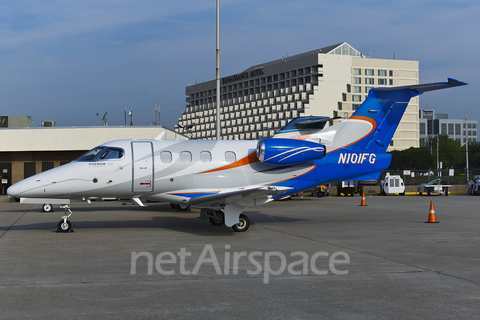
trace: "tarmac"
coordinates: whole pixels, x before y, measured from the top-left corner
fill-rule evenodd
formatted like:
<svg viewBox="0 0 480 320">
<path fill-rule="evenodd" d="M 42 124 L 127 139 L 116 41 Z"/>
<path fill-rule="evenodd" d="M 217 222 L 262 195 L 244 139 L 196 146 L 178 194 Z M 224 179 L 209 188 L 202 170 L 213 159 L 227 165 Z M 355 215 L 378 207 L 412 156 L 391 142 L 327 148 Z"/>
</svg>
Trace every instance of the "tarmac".
<svg viewBox="0 0 480 320">
<path fill-rule="evenodd" d="M 252 223 L 248 232 L 237 233 L 224 226 L 214 227 L 209 222 L 198 219 L 199 209 L 186 212 L 175 211 L 166 203 L 149 203 L 147 207 L 140 207 L 129 202 L 73 202 L 71 220 L 74 232 L 65 234 L 55 232 L 64 210 L 55 207 L 55 212 L 43 213 L 38 206 L 0 200 L 0 319 L 51 319 L 55 317 L 77 319 L 320 319 L 480 319 L 480 197 L 464 195 L 437 196 L 366 196 L 366 206 L 360 206 L 361 197 L 306 197 L 285 201 L 278 201 L 245 210 Z M 436 217 L 439 223 L 425 223 L 429 217 L 430 201 L 434 203 Z"/>
</svg>

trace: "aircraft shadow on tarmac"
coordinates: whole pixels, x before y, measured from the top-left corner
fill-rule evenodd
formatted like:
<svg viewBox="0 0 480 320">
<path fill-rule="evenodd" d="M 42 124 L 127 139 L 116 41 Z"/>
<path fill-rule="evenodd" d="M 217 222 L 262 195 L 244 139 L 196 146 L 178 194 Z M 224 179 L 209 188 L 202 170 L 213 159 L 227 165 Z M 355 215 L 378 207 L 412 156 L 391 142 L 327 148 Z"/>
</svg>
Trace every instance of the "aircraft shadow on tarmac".
<svg viewBox="0 0 480 320">
<path fill-rule="evenodd" d="M 223 236 L 240 234 L 225 226 L 213 226 L 207 221 L 202 221 L 198 218 L 199 210 L 194 208 L 193 211 L 176 211 L 167 204 L 150 204 L 146 207 L 142 207 L 129 205 L 114 205 L 106 207 L 97 207 L 92 204 L 92 206 L 72 207 L 73 213 L 71 220 L 74 231 L 79 232 L 83 229 L 159 229 L 159 232 L 164 229 L 203 236 Z M 0 231 L 29 230 L 49 230 L 55 233 L 57 224 L 60 220 L 63 213 L 62 209 L 55 208 L 55 212 L 46 214 L 34 206 L 29 210 L 40 215 L 44 214 L 45 222 L 29 224 L 22 224 L 22 218 L 12 226 L 0 226 Z M 257 211 L 249 211 L 245 213 L 250 217 L 251 227 L 258 223 L 290 223 L 303 220 L 301 219 L 281 217 L 269 214 L 263 214 Z M 85 220 L 85 214 L 91 215 L 95 212 L 99 212 L 106 219 L 118 212 L 122 212 L 122 220 L 99 220 L 97 216 L 92 220 Z M 133 215 L 137 214 L 143 218 L 142 220 L 130 220 L 123 215 L 125 211 L 131 211 Z M 12 210 L 12 212 L 25 212 L 25 210 Z M 156 213 L 162 214 L 160 216 L 151 216 Z M 52 215 L 56 215 L 55 220 L 52 220 Z M 249 230 L 246 233 L 253 231 Z"/>
</svg>

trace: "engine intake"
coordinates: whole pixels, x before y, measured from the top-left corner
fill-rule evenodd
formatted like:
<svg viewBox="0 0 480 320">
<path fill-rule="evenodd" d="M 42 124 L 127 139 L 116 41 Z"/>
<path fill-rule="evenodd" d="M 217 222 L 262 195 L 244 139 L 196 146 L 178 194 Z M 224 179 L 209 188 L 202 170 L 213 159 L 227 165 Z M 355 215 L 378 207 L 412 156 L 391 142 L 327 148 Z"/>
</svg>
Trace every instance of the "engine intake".
<svg viewBox="0 0 480 320">
<path fill-rule="evenodd" d="M 257 156 L 261 162 L 274 165 L 289 165 L 322 158 L 326 153 L 326 147 L 322 144 L 309 141 L 291 139 L 271 138 L 259 140 L 257 147 Z"/>
</svg>

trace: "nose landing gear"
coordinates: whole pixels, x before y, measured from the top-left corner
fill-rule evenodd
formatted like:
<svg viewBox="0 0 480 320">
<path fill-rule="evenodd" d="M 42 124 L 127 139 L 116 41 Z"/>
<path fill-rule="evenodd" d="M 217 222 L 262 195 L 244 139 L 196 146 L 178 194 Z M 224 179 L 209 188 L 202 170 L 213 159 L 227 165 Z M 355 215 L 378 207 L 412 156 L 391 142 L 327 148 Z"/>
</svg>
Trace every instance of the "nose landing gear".
<svg viewBox="0 0 480 320">
<path fill-rule="evenodd" d="M 70 221 L 67 219 L 73 214 L 72 212 L 69 205 L 64 205 L 60 207 L 63 208 L 64 208 L 64 212 L 63 219 L 59 221 L 58 226 L 57 232 L 67 233 L 70 232 L 74 232 L 72 229 L 72 225 Z M 67 212 L 68 210 L 69 214 L 67 216 Z"/>
</svg>

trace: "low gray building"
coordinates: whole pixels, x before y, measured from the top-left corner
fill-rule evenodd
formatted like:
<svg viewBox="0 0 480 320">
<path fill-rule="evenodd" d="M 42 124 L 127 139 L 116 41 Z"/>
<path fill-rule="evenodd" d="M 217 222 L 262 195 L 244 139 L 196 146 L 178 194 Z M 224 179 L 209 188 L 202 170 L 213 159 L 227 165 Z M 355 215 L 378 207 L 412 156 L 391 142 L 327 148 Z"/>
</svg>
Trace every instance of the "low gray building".
<svg viewBox="0 0 480 320">
<path fill-rule="evenodd" d="M 437 113 L 433 110 L 420 110 L 419 112 L 419 123 L 420 145 L 421 146 L 429 147 L 429 140 L 433 137 L 441 134 L 448 135 L 450 139 L 458 141 L 463 145 L 465 144 L 465 137 L 467 137 L 469 143 L 478 141 L 477 134 L 477 120 L 467 120 L 466 124 L 464 119 L 449 119 L 447 114 L 441 113 Z"/>
</svg>

